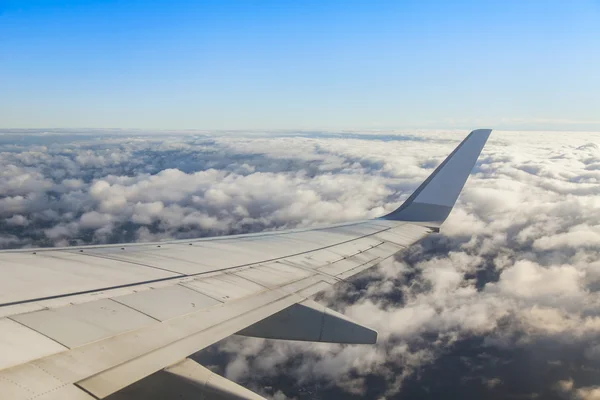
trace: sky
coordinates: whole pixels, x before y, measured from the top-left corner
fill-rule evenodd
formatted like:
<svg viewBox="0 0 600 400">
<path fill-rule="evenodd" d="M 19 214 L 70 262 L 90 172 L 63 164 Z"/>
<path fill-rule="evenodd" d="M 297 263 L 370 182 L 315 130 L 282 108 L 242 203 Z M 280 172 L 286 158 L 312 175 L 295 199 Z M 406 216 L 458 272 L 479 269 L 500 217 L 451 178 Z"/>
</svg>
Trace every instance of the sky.
<svg viewBox="0 0 600 400">
<path fill-rule="evenodd" d="M 496 131 L 491 135 L 454 208 L 442 229 L 372 270 L 317 296 L 316 301 L 380 332 L 377 345 L 344 345 L 268 340 L 232 336 L 196 354 L 194 358 L 216 372 L 273 400 L 391 400 L 411 398 L 598 400 L 600 394 L 600 132 Z M 381 216 L 399 206 L 467 134 L 469 130 L 399 130 L 391 132 L 270 132 L 165 133 L 53 130 L 22 131 L 0 131 L 0 248 L 153 241 L 312 226 Z M 159 373 L 108 397 L 112 400 L 171 398 L 179 386 Z"/>
<path fill-rule="evenodd" d="M 298 129 L 495 128 L 499 129 L 600 131 L 600 75 L 600 4 L 599 0 L 415 1 L 226 1 L 106 1 L 0 0 L 0 128 L 129 128 L 152 129 Z"/>
</svg>

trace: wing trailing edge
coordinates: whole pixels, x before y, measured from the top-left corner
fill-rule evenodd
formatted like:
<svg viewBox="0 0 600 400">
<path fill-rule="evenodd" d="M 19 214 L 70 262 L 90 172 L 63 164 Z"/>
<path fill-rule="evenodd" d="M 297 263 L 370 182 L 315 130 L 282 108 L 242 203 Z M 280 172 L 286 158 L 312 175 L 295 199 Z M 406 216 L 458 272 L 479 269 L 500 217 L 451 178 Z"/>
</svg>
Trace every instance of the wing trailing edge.
<svg viewBox="0 0 600 400">
<path fill-rule="evenodd" d="M 492 130 L 488 129 L 479 129 L 471 132 L 459 145 L 433 172 L 399 208 L 380 218 L 385 220 L 404 221 L 418 223 L 437 229 L 443 223 L 450 213 L 484 146 Z"/>
</svg>

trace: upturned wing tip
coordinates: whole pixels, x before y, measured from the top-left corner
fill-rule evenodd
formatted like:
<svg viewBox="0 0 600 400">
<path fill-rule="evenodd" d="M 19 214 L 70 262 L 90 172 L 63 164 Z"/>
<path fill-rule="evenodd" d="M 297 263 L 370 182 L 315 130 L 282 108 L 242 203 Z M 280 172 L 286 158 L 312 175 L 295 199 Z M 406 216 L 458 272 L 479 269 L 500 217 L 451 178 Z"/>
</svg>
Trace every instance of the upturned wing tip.
<svg viewBox="0 0 600 400">
<path fill-rule="evenodd" d="M 382 217 L 382 219 L 413 222 L 436 228 L 442 224 L 450 213 L 486 142 L 493 129 L 476 129 L 471 132 L 416 190 L 398 209 Z"/>
</svg>

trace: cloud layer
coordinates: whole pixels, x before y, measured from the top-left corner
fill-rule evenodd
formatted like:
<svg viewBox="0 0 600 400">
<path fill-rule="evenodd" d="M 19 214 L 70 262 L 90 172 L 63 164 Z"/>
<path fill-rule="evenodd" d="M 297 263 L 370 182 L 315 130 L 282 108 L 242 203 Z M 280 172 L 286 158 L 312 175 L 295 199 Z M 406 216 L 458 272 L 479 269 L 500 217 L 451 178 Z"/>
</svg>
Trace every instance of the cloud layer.
<svg viewBox="0 0 600 400">
<path fill-rule="evenodd" d="M 233 337 L 196 356 L 230 378 L 276 398 L 361 398 L 438 397 L 450 394 L 470 398 L 526 397 L 592 399 L 599 398 L 600 346 L 600 158 L 600 134 L 556 132 L 494 132 L 457 205 L 441 232 L 349 284 L 320 296 L 319 300 L 380 331 L 378 346 L 348 346 L 270 341 Z M 464 136 L 463 132 L 432 132 L 277 133 L 227 134 L 160 134 L 148 136 L 130 132 L 116 134 L 32 133 L 17 140 L 9 131 L 0 136 L 0 247 L 13 247 L 151 240 L 287 228 L 378 216 L 398 206 Z"/>
</svg>

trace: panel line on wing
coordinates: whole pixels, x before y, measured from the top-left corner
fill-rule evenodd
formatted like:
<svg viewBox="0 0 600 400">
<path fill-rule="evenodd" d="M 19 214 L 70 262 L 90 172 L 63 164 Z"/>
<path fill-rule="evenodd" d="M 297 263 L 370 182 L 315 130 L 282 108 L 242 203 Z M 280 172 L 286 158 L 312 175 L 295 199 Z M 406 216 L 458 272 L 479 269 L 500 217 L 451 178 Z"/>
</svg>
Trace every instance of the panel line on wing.
<svg viewBox="0 0 600 400">
<path fill-rule="evenodd" d="M 106 255 L 86 253 L 78 253 L 78 255 L 93 257 L 104 259 L 132 264 L 159 270 L 176 274 L 180 277 L 187 276 L 177 271 L 176 271 L 165 268 L 155 266 L 130 260 L 126 260 L 114 257 L 106 256 Z"/>
<path fill-rule="evenodd" d="M 158 322 L 161 322 L 161 320 L 157 318 L 156 318 L 149 314 L 141 310 L 135 308 L 126 303 L 122 303 L 116 300 L 114 299 L 116 298 L 108 298 L 108 300 L 110 300 L 120 305 L 140 313 Z"/>
<path fill-rule="evenodd" d="M 62 343 L 58 340 L 49 336 L 46 334 L 19 321 L 10 317 L 6 317 L 6 319 L 18 324 L 19 325 L 36 333 L 60 345 L 64 347 L 64 350 L 68 350 L 70 348 L 64 343 Z"/>
<path fill-rule="evenodd" d="M 250 266 L 254 266 L 287 258 L 327 249 L 331 247 L 361 239 L 365 237 L 373 236 L 392 229 L 388 227 L 379 231 L 367 234 L 363 236 L 351 239 L 319 248 L 289 255 L 284 257 L 279 257 L 256 262 L 211 270 L 187 275 L 183 274 L 178 276 L 159 278 L 150 280 L 123 284 L 86 290 L 55 295 L 9 302 L 0 304 L 0 307 L 5 307 L 15 305 L 55 299 L 78 295 L 88 294 L 96 292 L 131 287 L 141 285 L 168 281 L 190 277 L 200 276 L 216 272 L 227 271 L 238 268 Z M 120 261 L 126 263 L 129 261 Z"/>
</svg>

